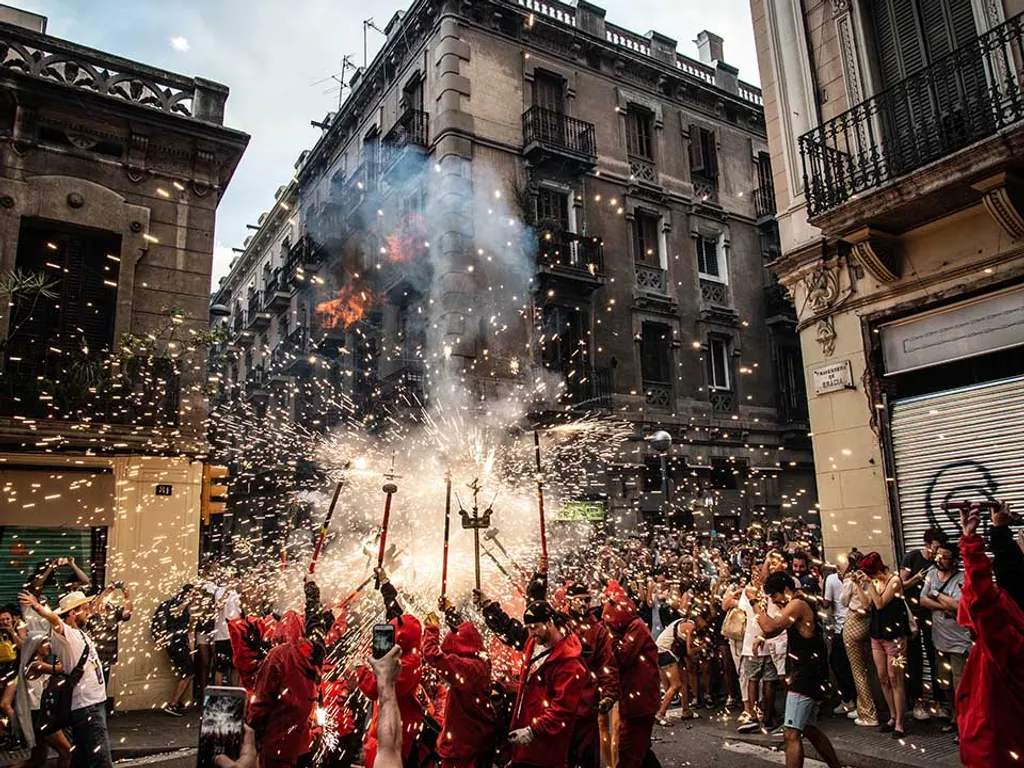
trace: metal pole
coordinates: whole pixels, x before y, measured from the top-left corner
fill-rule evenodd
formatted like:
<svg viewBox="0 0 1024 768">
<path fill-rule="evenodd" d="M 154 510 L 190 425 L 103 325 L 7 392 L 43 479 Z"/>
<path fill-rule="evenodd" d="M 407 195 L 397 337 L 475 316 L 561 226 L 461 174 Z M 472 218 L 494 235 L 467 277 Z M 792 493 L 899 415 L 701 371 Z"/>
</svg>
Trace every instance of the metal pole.
<svg viewBox="0 0 1024 768">
<path fill-rule="evenodd" d="M 662 510 L 663 524 L 667 524 L 668 494 L 667 454 L 662 454 L 661 459 L 662 498 Z"/>
<path fill-rule="evenodd" d="M 535 454 L 539 510 L 540 534 L 542 554 L 546 559 L 547 556 L 547 547 L 544 508 L 543 481 L 541 470 L 541 459 L 539 433 L 536 429 L 534 432 Z"/>
<path fill-rule="evenodd" d="M 450 523 L 452 484 L 450 469 L 446 474 L 446 497 L 443 548 L 442 580 L 441 591 L 442 598 L 446 596 L 449 547 Z"/>
<path fill-rule="evenodd" d="M 316 564 L 327 534 L 330 523 L 344 482 L 339 482 L 336 487 L 328 512 L 321 529 L 313 554 L 309 567 L 308 573 L 311 575 L 314 573 Z"/>
</svg>

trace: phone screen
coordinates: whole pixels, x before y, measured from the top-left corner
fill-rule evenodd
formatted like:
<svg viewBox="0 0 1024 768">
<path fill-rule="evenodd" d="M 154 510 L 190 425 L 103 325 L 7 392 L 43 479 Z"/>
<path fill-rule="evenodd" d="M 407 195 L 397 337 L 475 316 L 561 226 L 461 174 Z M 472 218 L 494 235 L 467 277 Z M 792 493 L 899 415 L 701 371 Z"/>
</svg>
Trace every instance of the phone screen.
<svg viewBox="0 0 1024 768">
<path fill-rule="evenodd" d="M 236 761 L 240 757 L 245 717 L 246 692 L 244 688 L 210 686 L 205 689 L 203 710 L 197 755 L 197 768 L 213 768 L 215 756 L 223 754 Z"/>
<path fill-rule="evenodd" d="M 390 624 L 376 624 L 373 629 L 372 644 L 372 653 L 373 657 L 378 659 L 384 656 L 394 647 L 395 641 L 395 627 Z"/>
</svg>

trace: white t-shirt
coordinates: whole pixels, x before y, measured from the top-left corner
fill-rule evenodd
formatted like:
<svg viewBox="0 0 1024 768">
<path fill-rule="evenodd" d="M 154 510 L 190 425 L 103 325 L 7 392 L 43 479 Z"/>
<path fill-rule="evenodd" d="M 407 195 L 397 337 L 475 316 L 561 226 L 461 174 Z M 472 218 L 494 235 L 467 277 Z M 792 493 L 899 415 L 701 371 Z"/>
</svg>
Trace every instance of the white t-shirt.
<svg viewBox="0 0 1024 768">
<path fill-rule="evenodd" d="M 89 651 L 84 667 L 82 677 L 72 694 L 72 710 L 76 710 L 105 702 L 107 697 L 103 672 L 94 642 L 82 631 L 74 628 L 65 623 L 63 627 L 63 634 L 56 631 L 52 632 L 51 639 L 52 646 L 66 673 L 70 673 L 76 666 L 87 643 Z"/>
<path fill-rule="evenodd" d="M 214 641 L 228 641 L 230 637 L 228 626 L 230 620 L 241 616 L 240 594 L 232 589 L 227 595 L 221 608 L 218 612 L 214 625 L 213 638 Z"/>
<path fill-rule="evenodd" d="M 838 574 L 832 573 L 825 579 L 824 599 L 832 604 L 833 630 L 834 634 L 841 634 L 844 626 L 849 609 L 843 602 L 843 583 Z"/>
<path fill-rule="evenodd" d="M 753 644 L 755 640 L 763 635 L 763 633 L 759 625 L 751 604 L 744 589 L 738 601 L 738 606 L 746 613 L 746 627 L 742 645 L 741 656 L 749 657 L 754 656 Z"/>
</svg>

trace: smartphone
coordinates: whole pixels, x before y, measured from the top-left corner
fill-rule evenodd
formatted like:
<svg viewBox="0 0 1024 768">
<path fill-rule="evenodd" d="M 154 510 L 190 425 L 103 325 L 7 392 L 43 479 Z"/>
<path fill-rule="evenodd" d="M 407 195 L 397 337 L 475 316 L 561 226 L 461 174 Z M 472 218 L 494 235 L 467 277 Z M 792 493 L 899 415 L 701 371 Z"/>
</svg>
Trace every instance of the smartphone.
<svg viewBox="0 0 1024 768">
<path fill-rule="evenodd" d="M 197 755 L 197 768 L 214 768 L 214 758 L 222 753 L 234 761 L 239 758 L 241 751 L 245 718 L 246 690 L 240 687 L 226 687 L 210 686 L 205 689 L 204 700 Z"/>
<path fill-rule="evenodd" d="M 372 654 L 373 658 L 378 659 L 383 657 L 395 646 L 395 627 L 390 624 L 376 624 L 373 629 L 372 642 Z"/>
</svg>

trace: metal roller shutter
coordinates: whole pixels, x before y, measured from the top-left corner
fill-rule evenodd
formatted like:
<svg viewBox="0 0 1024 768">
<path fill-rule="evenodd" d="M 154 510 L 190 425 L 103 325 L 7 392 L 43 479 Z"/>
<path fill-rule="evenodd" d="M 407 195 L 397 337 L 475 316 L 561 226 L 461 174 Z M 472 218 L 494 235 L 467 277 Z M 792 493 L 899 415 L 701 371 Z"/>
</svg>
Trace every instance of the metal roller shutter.
<svg viewBox="0 0 1024 768">
<path fill-rule="evenodd" d="M 923 532 L 929 527 L 939 527 L 953 537 L 959 529 L 959 515 L 941 510 L 944 501 L 997 499 L 1010 501 L 1019 513 L 1024 507 L 1024 474 L 1020 471 L 1024 456 L 1024 377 L 1018 377 L 896 401 L 891 407 L 891 432 L 904 550 L 921 545 Z"/>
<path fill-rule="evenodd" d="M 103 528 L 35 528 L 19 526 L 1 526 L 0 534 L 0 605 L 16 604 L 18 594 L 34 575 L 38 566 L 59 557 L 74 556 L 80 568 L 89 576 L 93 576 L 97 567 L 103 569 L 106 539 Z M 57 571 L 48 584 L 45 593 L 51 605 L 55 605 L 59 598 L 66 590 L 65 583 L 74 577 L 68 566 Z"/>
</svg>

